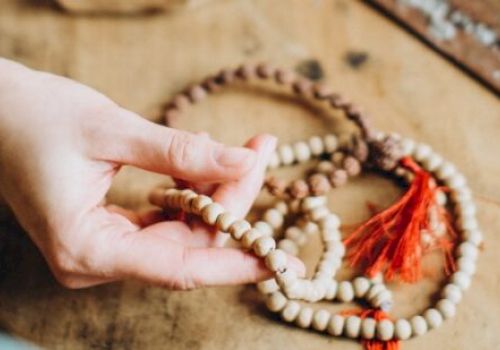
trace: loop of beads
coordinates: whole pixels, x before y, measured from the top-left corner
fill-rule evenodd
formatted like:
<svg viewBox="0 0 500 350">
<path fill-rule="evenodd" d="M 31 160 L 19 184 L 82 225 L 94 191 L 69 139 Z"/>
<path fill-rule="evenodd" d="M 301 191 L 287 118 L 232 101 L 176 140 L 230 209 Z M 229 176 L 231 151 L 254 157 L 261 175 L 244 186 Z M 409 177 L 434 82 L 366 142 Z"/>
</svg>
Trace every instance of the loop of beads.
<svg viewBox="0 0 500 350">
<path fill-rule="evenodd" d="M 319 162 L 313 174 L 305 180 L 297 180 L 289 184 L 271 178 L 265 185 L 271 193 L 286 200 L 279 202 L 265 213 L 263 219 L 252 225 L 245 220 L 237 219 L 209 197 L 197 194 L 190 190 L 167 189 L 154 191 L 149 200 L 157 206 L 177 209 L 200 216 L 204 222 L 230 235 L 261 258 L 276 277 L 258 284 L 259 290 L 267 296 L 266 304 L 271 311 L 279 313 L 283 320 L 294 323 L 303 328 L 311 328 L 338 336 L 386 341 L 394 339 L 403 340 L 424 334 L 455 314 L 457 304 L 461 301 L 463 292 L 470 286 L 482 238 L 475 216 L 476 209 L 464 176 L 457 171 L 455 166 L 433 151 L 430 146 L 396 135 L 385 135 L 370 128 L 364 115 L 358 108 L 324 86 L 315 84 L 288 71 L 262 64 L 258 65 L 244 65 L 234 70 L 227 69 L 176 96 L 166 113 L 167 121 L 176 116 L 190 104 L 200 101 L 223 86 L 236 81 L 247 81 L 252 78 L 274 81 L 290 88 L 298 95 L 323 101 L 333 108 L 341 109 L 361 129 L 361 137 L 356 137 L 346 146 L 340 146 L 337 135 L 318 136 L 290 145 L 280 145 L 268 167 L 273 168 L 321 157 L 325 160 Z M 375 308 L 388 309 L 392 303 L 391 293 L 382 282 L 375 282 L 365 277 L 358 277 L 351 281 L 337 282 L 334 277 L 345 251 L 339 231 L 340 221 L 326 206 L 326 192 L 345 183 L 349 177 L 358 175 L 364 166 L 375 167 L 411 182 L 413 173 L 397 166 L 400 156 L 410 156 L 449 189 L 449 193 L 437 192 L 439 206 L 444 207 L 449 197 L 455 216 L 459 239 L 455 253 L 457 269 L 443 288 L 436 304 L 419 315 L 394 321 L 339 313 L 333 314 L 324 309 L 313 310 L 310 306 L 303 307 L 297 300 L 309 301 L 330 300 L 350 301 L 356 298 L 364 299 Z M 321 234 L 324 250 L 314 275 L 310 280 L 299 278 L 287 266 L 287 253 L 296 255 L 300 246 L 304 244 L 309 234 Z M 284 218 L 288 213 L 298 214 L 295 225 L 284 228 Z M 283 228 L 283 237 L 277 242 L 274 237 Z M 428 216 L 432 218 L 435 208 L 429 208 Z M 422 233 L 422 241 L 431 238 Z"/>
</svg>

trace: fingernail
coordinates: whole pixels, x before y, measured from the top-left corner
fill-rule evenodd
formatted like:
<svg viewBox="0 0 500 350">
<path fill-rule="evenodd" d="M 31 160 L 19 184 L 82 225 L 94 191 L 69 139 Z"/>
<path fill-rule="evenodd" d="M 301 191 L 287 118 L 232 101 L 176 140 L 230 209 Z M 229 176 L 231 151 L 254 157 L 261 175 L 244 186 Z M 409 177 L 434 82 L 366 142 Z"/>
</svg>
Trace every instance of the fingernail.
<svg viewBox="0 0 500 350">
<path fill-rule="evenodd" d="M 255 152 L 251 150 L 243 148 L 235 147 L 226 147 L 221 150 L 216 157 L 216 160 L 219 165 L 226 167 L 237 167 L 241 166 L 246 165 L 255 161 Z"/>
</svg>

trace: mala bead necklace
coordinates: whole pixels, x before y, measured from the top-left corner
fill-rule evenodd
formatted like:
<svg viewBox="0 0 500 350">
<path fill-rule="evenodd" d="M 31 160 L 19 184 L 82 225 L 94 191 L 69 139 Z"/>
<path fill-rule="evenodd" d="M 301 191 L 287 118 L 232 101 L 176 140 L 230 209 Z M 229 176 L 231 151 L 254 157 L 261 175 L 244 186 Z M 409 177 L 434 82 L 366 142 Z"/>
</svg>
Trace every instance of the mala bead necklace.
<svg viewBox="0 0 500 350">
<path fill-rule="evenodd" d="M 264 259 L 266 265 L 274 274 L 275 278 L 259 283 L 258 288 L 267 298 L 266 304 L 271 311 L 280 313 L 283 320 L 333 335 L 361 339 L 366 349 L 396 349 L 400 341 L 424 334 L 454 315 L 463 293 L 470 286 L 482 238 L 475 216 L 476 209 L 464 176 L 458 172 L 455 166 L 433 151 L 430 146 L 394 134 L 386 135 L 371 128 L 360 109 L 322 85 L 317 85 L 288 71 L 265 64 L 255 65 L 245 64 L 236 69 L 226 69 L 175 97 L 166 112 L 167 123 L 184 111 L 188 105 L 201 101 L 208 95 L 233 82 L 247 82 L 253 79 L 272 80 L 301 96 L 318 100 L 335 109 L 340 109 L 359 129 L 359 133 L 346 145 L 340 145 L 336 135 L 317 136 L 293 144 L 279 146 L 270 163 L 270 168 L 304 162 L 316 157 L 319 161 L 310 176 L 287 183 L 270 177 L 264 186 L 280 200 L 264 213 L 263 218 L 252 225 L 245 220 L 237 219 L 209 197 L 197 194 L 189 189 L 157 189 L 150 196 L 151 203 L 160 207 L 200 216 L 205 223 L 229 234 L 257 256 Z M 327 208 L 325 194 L 331 189 L 345 184 L 349 177 L 358 175 L 365 169 L 388 173 L 407 182 L 408 190 L 395 204 L 375 215 L 343 240 L 339 230 L 341 220 Z M 420 263 L 422 257 L 428 250 L 441 248 L 448 259 L 445 268 L 449 280 L 440 293 L 440 300 L 420 315 L 393 320 L 386 314 L 392 305 L 392 294 L 383 283 L 369 278 L 383 273 L 384 279 L 413 283 L 422 278 Z M 324 249 L 312 279 L 298 278 L 287 266 L 287 252 L 295 256 L 310 234 L 320 234 Z M 316 302 L 322 300 L 351 301 L 356 298 L 365 300 L 372 308 L 363 310 L 348 310 L 333 314 L 324 309 L 315 310 L 309 306 L 303 307 L 298 301 Z M 352 267 L 356 267 L 369 277 L 360 276 L 351 281 L 335 281 L 335 275 L 345 254 Z M 284 228 L 285 215 L 293 215 L 297 218 L 294 224 Z M 454 217 L 446 210 L 447 205 L 452 208 Z"/>
</svg>

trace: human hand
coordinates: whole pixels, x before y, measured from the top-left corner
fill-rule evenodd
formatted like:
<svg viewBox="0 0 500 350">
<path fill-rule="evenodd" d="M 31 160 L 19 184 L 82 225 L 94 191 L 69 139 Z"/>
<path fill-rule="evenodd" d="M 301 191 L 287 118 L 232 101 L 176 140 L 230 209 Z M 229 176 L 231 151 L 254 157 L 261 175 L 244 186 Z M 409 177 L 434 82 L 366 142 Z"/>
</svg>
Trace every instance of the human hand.
<svg viewBox="0 0 500 350">
<path fill-rule="evenodd" d="M 120 107 L 106 97 L 90 88 L 68 79 L 33 70 L 0 58 L 0 192 L 12 209 L 20 223 L 43 254 L 58 281 L 68 288 L 81 288 L 122 279 L 136 279 L 175 289 L 188 289 L 203 286 L 254 282 L 272 276 L 255 256 L 238 249 L 218 247 L 212 231 L 199 224 L 189 225 L 179 221 L 159 221 L 158 211 L 140 214 L 103 203 L 114 176 L 122 165 L 131 165 L 178 178 L 200 187 L 209 182 L 213 198 L 237 216 L 244 217 L 260 189 L 267 163 L 276 143 L 275 137 L 263 135 L 252 138 L 244 147 L 229 147 L 213 141 L 206 135 L 197 135 L 156 125 Z M 290 256 L 291 266 L 303 275 L 304 265 Z"/>
</svg>

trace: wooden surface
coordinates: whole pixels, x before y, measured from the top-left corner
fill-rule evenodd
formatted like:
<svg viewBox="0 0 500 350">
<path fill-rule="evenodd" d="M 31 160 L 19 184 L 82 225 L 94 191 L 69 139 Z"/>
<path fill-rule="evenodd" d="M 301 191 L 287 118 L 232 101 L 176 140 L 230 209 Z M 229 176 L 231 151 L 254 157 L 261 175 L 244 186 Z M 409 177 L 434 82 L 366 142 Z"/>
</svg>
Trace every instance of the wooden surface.
<svg viewBox="0 0 500 350">
<path fill-rule="evenodd" d="M 497 295 L 500 285 L 500 241 L 497 237 L 500 226 L 500 159 L 500 104 L 495 96 L 369 7 L 354 0 L 297 0 L 284 2 L 260 0 L 213 1 L 195 10 L 165 14 L 118 17 L 74 17 L 38 1 L 1 0 L 0 5 L 0 55 L 17 60 L 34 67 L 65 75 L 99 89 L 122 105 L 151 119 L 160 121 L 162 107 L 173 93 L 223 66 L 264 59 L 321 76 L 338 90 L 347 94 L 371 111 L 375 123 L 382 129 L 396 131 L 426 142 L 454 162 L 468 177 L 478 205 L 480 222 L 485 233 L 486 243 L 471 290 L 466 294 L 456 317 L 428 335 L 404 343 L 404 349 L 495 349 L 500 341 L 500 302 Z M 172 292 L 134 282 L 129 282 L 76 291 L 65 290 L 55 283 L 41 258 L 7 214 L 1 215 L 0 325 L 6 330 L 51 349 L 360 349 L 359 344 L 293 328 L 280 323 L 266 311 L 261 298 L 251 286 L 199 290 L 191 292 Z M 215 139 L 239 145 L 252 134 L 265 131 L 277 134 L 284 141 L 298 140 L 315 133 L 325 133 L 329 124 L 311 115 L 311 109 L 279 95 L 255 92 L 248 94 L 233 90 L 219 95 L 197 107 L 177 125 L 190 130 L 208 130 Z M 366 199 L 385 206 L 393 200 L 399 191 L 387 180 L 366 176 L 333 193 L 330 203 L 346 223 L 355 223 L 367 216 Z M 148 190 L 165 178 L 132 169 L 125 169 L 117 177 L 109 197 L 111 201 L 133 208 L 143 208 Z M 395 316 L 409 316 L 427 306 L 442 282 L 432 275 L 419 285 L 395 287 L 396 303 Z M 318 248 L 313 244 L 304 251 L 304 257 L 311 263 Z"/>
</svg>

